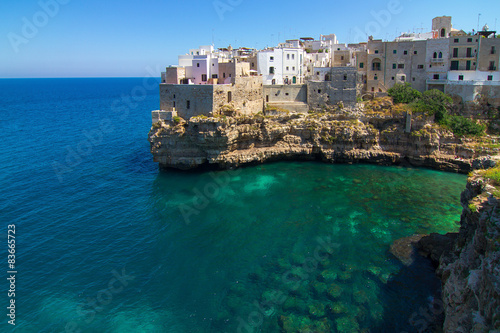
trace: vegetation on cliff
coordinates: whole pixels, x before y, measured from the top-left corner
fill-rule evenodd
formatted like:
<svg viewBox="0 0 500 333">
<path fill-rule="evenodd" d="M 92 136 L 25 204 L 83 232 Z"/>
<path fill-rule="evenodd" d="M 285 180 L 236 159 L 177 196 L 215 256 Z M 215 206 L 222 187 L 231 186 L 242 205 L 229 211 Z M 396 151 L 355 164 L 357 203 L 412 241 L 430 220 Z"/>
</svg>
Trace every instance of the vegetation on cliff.
<svg viewBox="0 0 500 333">
<path fill-rule="evenodd" d="M 393 98 L 394 103 L 399 103 L 408 104 L 412 113 L 421 113 L 430 116 L 434 116 L 435 122 L 444 127 L 450 129 L 456 136 L 481 136 L 485 134 L 486 126 L 472 119 L 459 115 L 450 114 L 453 102 L 451 97 L 436 89 L 425 91 L 423 94 L 412 88 L 408 82 L 404 84 L 397 84 L 392 88 L 388 90 L 388 95 Z"/>
</svg>

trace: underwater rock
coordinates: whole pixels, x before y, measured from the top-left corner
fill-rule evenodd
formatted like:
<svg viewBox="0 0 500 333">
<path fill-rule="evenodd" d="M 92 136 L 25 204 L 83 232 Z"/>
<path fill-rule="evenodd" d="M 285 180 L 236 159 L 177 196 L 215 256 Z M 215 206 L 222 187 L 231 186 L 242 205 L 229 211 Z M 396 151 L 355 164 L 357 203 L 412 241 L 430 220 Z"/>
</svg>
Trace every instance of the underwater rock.
<svg viewBox="0 0 500 333">
<path fill-rule="evenodd" d="M 310 305 L 309 306 L 309 314 L 315 317 L 320 318 L 325 316 L 325 305 L 322 303 L 316 302 Z"/>
<path fill-rule="evenodd" d="M 405 237 L 394 241 L 390 248 L 390 252 L 397 258 L 405 265 L 408 266 L 413 263 L 414 248 L 414 244 L 415 244 L 425 235 L 412 235 L 414 236 Z"/>
<path fill-rule="evenodd" d="M 314 281 L 311 285 L 312 289 L 315 294 L 315 295 L 320 296 L 324 294 L 327 290 L 327 285 L 324 283 L 318 281 Z"/>
<path fill-rule="evenodd" d="M 291 310 L 301 313 L 307 313 L 308 309 L 307 305 L 305 301 L 299 298 L 295 297 L 288 297 L 285 301 L 283 305 L 283 309 L 286 311 L 293 311 Z"/>
<path fill-rule="evenodd" d="M 335 314 L 340 314 L 347 313 L 349 309 L 348 308 L 346 305 L 341 302 L 334 302 L 330 308 L 332 313 Z"/>
<path fill-rule="evenodd" d="M 341 295 L 343 290 L 342 287 L 337 284 L 333 283 L 328 286 L 327 293 L 328 296 L 333 299 L 337 298 Z"/>
<path fill-rule="evenodd" d="M 354 318 L 350 316 L 345 316 L 347 317 L 343 317 L 336 319 L 336 323 L 337 331 L 339 333 L 349 333 L 358 332 L 359 330 L 359 325 L 355 318 Z"/>
<path fill-rule="evenodd" d="M 337 279 L 338 275 L 338 272 L 334 270 L 325 270 L 321 272 L 319 276 L 320 277 L 322 281 L 329 283 L 333 282 Z"/>
<path fill-rule="evenodd" d="M 353 293 L 353 295 L 354 301 L 359 304 L 369 303 L 369 298 L 365 291 L 363 290 L 358 290 Z"/>
</svg>

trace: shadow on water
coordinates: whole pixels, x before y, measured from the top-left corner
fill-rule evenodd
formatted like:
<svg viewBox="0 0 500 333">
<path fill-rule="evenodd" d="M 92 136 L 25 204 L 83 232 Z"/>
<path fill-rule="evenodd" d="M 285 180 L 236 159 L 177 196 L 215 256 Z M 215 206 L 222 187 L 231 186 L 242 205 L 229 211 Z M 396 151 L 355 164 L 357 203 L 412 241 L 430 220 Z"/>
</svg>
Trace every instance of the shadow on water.
<svg viewBox="0 0 500 333">
<path fill-rule="evenodd" d="M 388 332 L 409 333 L 440 332 L 442 309 L 440 298 L 441 296 L 441 282 L 434 273 L 435 269 L 429 259 L 423 257 L 414 253 L 412 262 L 408 267 L 402 264 L 398 274 L 391 277 L 386 284 L 380 283 L 380 288 L 384 290 L 381 294 L 381 300 L 384 305 L 384 311 L 383 320 L 378 326 L 371 328 L 370 332 Z"/>
</svg>

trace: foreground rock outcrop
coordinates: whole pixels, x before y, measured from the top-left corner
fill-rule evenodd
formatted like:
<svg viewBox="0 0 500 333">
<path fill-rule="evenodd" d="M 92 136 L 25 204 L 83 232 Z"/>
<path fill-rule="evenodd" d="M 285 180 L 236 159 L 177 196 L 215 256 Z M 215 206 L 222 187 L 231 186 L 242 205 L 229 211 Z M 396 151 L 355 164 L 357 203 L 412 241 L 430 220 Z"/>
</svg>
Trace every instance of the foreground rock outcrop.
<svg viewBox="0 0 500 333">
<path fill-rule="evenodd" d="M 149 134 L 149 139 L 154 160 L 163 168 L 191 169 L 202 166 L 214 166 L 220 168 L 230 168 L 252 163 L 288 159 L 321 160 L 333 163 L 354 163 L 359 162 L 383 164 L 409 164 L 415 166 L 424 166 L 442 170 L 465 173 L 471 169 L 470 160 L 476 153 L 463 139 L 457 138 L 450 132 L 438 126 L 428 119 L 413 119 L 412 132 L 406 133 L 406 119 L 404 114 L 369 114 L 360 110 L 343 110 L 334 112 L 303 114 L 286 114 L 272 116 L 256 115 L 252 116 L 230 117 L 223 116 L 211 117 L 197 116 L 186 121 L 180 118 L 170 121 L 160 121 L 154 124 Z"/>
<path fill-rule="evenodd" d="M 463 208 L 461 219 L 461 226 L 458 234 L 436 235 L 434 234 L 420 239 L 418 246 L 424 254 L 428 255 L 438 266 L 436 271 L 442 280 L 442 298 L 445 317 L 443 327 L 444 332 L 500 332 L 500 210 L 499 201 L 494 197 L 498 195 L 497 189 L 491 185 L 493 181 L 485 179 L 480 175 L 485 171 L 475 171 L 473 176 L 469 178 L 465 191 L 461 194 L 461 201 Z"/>
</svg>

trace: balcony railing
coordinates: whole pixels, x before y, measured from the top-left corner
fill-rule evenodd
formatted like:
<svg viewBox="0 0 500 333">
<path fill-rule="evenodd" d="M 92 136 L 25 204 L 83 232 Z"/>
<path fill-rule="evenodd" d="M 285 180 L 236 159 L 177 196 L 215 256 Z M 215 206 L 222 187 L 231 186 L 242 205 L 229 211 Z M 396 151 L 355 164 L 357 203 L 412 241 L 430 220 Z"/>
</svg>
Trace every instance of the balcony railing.
<svg viewBox="0 0 500 333">
<path fill-rule="evenodd" d="M 492 71 L 496 71 L 497 70 L 496 66 L 489 66 L 488 70 Z"/>
</svg>

